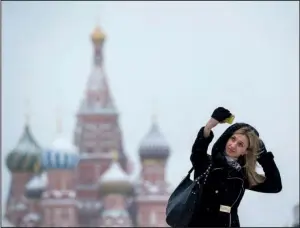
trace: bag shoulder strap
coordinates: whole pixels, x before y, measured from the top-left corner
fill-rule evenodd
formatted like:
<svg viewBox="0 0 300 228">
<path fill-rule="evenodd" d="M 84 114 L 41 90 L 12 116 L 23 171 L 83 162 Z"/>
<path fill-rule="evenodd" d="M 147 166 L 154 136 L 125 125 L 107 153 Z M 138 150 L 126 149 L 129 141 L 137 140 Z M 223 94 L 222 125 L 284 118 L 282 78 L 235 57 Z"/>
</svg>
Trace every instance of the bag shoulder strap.
<svg viewBox="0 0 300 228">
<path fill-rule="evenodd" d="M 189 175 L 193 172 L 194 168 L 193 166 L 189 171 L 188 174 Z"/>
<path fill-rule="evenodd" d="M 212 165 L 212 161 L 210 158 L 209 161 L 208 167 L 205 172 L 201 175 L 199 176 L 203 176 L 204 173 L 209 173 L 210 169 Z M 189 177 L 192 172 L 193 172 L 194 168 L 193 166 L 189 171 L 188 174 Z"/>
</svg>

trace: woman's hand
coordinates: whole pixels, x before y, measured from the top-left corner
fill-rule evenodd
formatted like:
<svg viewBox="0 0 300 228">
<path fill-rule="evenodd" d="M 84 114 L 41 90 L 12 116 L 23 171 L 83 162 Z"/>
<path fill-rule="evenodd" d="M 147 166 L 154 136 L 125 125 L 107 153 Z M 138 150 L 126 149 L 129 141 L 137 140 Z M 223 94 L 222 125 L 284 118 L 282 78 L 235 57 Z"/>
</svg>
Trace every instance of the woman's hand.
<svg viewBox="0 0 300 228">
<path fill-rule="evenodd" d="M 211 117 L 220 123 L 224 122 L 227 118 L 231 117 L 232 114 L 231 114 L 229 110 L 222 107 L 218 107 L 218 108 L 213 111 L 215 112 L 213 112 Z"/>
<path fill-rule="evenodd" d="M 221 122 L 223 122 L 232 115 L 229 110 L 226 109 L 222 107 L 218 107 L 217 110 L 216 108 L 212 114 L 211 118 L 207 123 L 204 129 L 204 137 L 207 138 L 210 134 L 211 129 L 218 125 Z"/>
</svg>

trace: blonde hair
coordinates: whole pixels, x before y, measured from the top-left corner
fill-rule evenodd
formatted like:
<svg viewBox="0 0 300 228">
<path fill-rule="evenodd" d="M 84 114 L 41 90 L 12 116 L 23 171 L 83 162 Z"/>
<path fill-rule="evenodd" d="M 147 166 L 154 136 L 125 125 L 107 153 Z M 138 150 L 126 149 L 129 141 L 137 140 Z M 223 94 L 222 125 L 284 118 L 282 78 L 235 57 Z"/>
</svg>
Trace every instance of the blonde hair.
<svg viewBox="0 0 300 228">
<path fill-rule="evenodd" d="M 239 134 L 244 135 L 247 137 L 249 144 L 247 149 L 247 153 L 243 156 L 244 158 L 244 165 L 246 172 L 246 176 L 247 176 L 250 187 L 254 186 L 265 181 L 265 177 L 257 173 L 255 169 L 256 167 L 257 158 L 257 154 L 259 150 L 259 138 L 251 128 L 247 127 L 243 127 L 234 132 L 234 134 Z"/>
</svg>

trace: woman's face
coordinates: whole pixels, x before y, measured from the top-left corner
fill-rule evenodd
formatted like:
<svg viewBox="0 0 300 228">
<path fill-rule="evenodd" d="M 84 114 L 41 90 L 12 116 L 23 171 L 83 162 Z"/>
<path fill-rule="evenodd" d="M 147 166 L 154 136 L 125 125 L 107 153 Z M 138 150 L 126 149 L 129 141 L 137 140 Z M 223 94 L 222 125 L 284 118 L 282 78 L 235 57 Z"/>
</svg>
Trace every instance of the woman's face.
<svg viewBox="0 0 300 228">
<path fill-rule="evenodd" d="M 227 155 L 231 157 L 237 158 L 241 156 L 241 155 L 245 155 L 247 153 L 247 149 L 249 145 L 249 143 L 248 139 L 245 135 L 241 134 L 233 134 L 229 139 L 226 144 L 226 146 L 225 150 Z"/>
</svg>

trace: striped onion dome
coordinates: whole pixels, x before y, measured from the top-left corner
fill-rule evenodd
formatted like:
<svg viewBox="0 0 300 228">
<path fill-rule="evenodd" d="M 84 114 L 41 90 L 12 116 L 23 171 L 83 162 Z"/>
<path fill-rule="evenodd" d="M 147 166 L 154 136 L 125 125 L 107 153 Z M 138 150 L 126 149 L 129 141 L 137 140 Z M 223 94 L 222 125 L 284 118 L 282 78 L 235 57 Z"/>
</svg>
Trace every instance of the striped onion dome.
<svg viewBox="0 0 300 228">
<path fill-rule="evenodd" d="M 170 152 L 170 149 L 168 143 L 163 135 L 160 131 L 158 124 L 154 121 L 153 121 L 152 125 L 149 131 L 146 135 L 142 140 L 140 144 L 139 150 L 139 154 L 141 158 L 160 158 L 165 159 L 169 156 Z"/>
<path fill-rule="evenodd" d="M 123 170 L 117 161 L 113 161 L 111 165 L 107 171 L 103 174 L 100 180 L 100 190 L 101 194 L 111 194 L 113 193 L 118 194 L 122 194 L 126 195 L 132 193 L 133 189 L 133 186 L 129 175 L 123 171 Z"/>
<path fill-rule="evenodd" d="M 71 143 L 63 138 L 64 137 L 58 136 L 54 141 L 51 146 L 44 151 L 42 155 L 42 166 L 45 170 L 58 169 L 71 169 L 75 168 L 78 164 L 79 160 L 79 156 L 77 148 Z"/>
<path fill-rule="evenodd" d="M 26 124 L 22 135 L 18 142 L 17 146 L 9 153 L 6 159 L 6 164 L 11 173 L 20 172 L 39 172 L 41 171 L 41 167 L 40 162 L 42 151 L 41 147 L 39 146 L 37 142 L 34 138 L 31 132 L 30 128 L 28 124 Z"/>
</svg>

